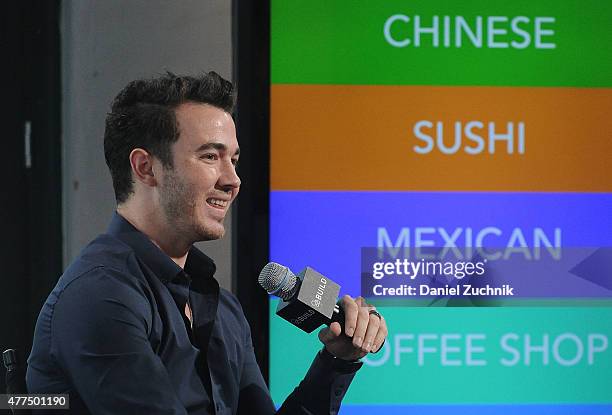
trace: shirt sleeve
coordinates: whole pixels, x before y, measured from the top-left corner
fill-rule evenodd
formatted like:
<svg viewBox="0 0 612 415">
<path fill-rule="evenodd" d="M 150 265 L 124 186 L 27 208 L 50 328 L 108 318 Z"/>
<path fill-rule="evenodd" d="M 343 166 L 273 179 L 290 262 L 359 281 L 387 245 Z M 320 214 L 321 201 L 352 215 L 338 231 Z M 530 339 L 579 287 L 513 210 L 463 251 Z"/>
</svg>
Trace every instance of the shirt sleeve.
<svg viewBox="0 0 612 415">
<path fill-rule="evenodd" d="M 269 392 L 255 358 L 250 331 L 245 319 L 247 335 L 245 349 L 245 358 L 240 388 L 238 415 L 254 414 L 259 415 L 268 415 L 272 414 L 287 415 L 299 414 L 304 415 L 318 415 L 329 414 L 334 415 L 338 413 L 342 400 L 357 370 L 362 366 L 361 362 L 347 362 L 337 359 L 325 352 L 319 352 L 316 356 L 304 378 L 291 394 L 287 397 L 282 406 L 276 411 Z"/>
<path fill-rule="evenodd" d="M 72 385 L 91 413 L 95 415 L 112 414 L 188 414 L 178 398 L 162 362 L 152 349 L 148 337 L 152 320 L 151 306 L 143 289 L 135 279 L 110 269 L 99 267 L 76 279 L 67 286 L 61 294 L 54 308 L 52 323 L 51 353 L 71 381 Z"/>
</svg>

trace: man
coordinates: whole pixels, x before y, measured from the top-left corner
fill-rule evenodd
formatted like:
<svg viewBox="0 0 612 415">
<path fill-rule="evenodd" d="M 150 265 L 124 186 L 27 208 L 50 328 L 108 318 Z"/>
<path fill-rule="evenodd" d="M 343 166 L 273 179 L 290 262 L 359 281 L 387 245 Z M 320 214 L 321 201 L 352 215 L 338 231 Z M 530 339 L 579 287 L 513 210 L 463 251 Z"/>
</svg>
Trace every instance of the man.
<svg viewBox="0 0 612 415">
<path fill-rule="evenodd" d="M 27 382 L 29 393 L 70 393 L 72 413 L 111 414 L 271 414 L 276 412 L 254 356 L 249 327 L 236 297 L 221 288 L 213 277 L 215 264 L 192 245 L 197 241 L 218 239 L 224 235 L 223 220 L 241 185 L 236 171 L 239 149 L 231 113 L 234 101 L 232 84 L 212 72 L 197 78 L 168 74 L 157 79 L 132 81 L 115 99 L 106 121 L 104 148 L 117 200 L 117 211 L 107 231 L 88 245 L 62 276 L 43 307 L 36 326 L 33 349 L 28 362 Z M 287 399 L 278 413 L 295 414 L 336 413 L 352 378 L 361 365 L 358 359 L 381 347 L 388 332 L 383 318 L 362 301 L 345 296 L 342 300 L 346 315 L 344 334 L 337 322 L 318 333 L 324 349 L 318 353 L 303 381 Z"/>
</svg>

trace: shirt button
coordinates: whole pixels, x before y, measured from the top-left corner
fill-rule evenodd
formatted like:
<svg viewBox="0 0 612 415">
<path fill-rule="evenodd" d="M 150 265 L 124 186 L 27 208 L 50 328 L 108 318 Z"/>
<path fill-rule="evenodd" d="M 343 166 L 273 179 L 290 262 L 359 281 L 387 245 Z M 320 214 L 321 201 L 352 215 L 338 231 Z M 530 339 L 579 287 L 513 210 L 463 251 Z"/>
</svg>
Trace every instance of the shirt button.
<svg viewBox="0 0 612 415">
<path fill-rule="evenodd" d="M 341 385 L 336 388 L 334 392 L 336 396 L 339 396 L 343 393 L 344 389 L 344 385 Z"/>
</svg>

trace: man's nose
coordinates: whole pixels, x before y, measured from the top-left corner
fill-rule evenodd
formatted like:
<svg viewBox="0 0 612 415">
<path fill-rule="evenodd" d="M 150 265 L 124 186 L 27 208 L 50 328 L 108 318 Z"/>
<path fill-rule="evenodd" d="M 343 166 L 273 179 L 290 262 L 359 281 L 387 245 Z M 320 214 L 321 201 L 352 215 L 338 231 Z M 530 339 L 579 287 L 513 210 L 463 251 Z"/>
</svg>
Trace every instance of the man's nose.
<svg viewBox="0 0 612 415">
<path fill-rule="evenodd" d="M 236 189 L 240 187 L 241 181 L 238 175 L 236 170 L 236 166 L 230 161 L 223 163 L 223 165 L 220 180 L 220 185 L 227 189 Z"/>
</svg>

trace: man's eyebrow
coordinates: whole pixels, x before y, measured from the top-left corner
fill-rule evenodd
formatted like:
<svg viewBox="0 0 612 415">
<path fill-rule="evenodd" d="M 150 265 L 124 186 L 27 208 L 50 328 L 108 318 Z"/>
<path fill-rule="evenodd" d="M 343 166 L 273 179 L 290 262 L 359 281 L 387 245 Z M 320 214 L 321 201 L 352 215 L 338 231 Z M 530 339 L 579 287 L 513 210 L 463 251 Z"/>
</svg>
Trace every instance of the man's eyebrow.
<svg viewBox="0 0 612 415">
<path fill-rule="evenodd" d="M 196 149 L 197 153 L 212 149 L 219 151 L 227 151 L 228 148 L 225 144 L 217 142 L 209 142 L 211 143 L 207 143 L 203 144 Z M 238 155 L 240 154 L 240 150 L 238 147 L 234 155 Z"/>
</svg>

